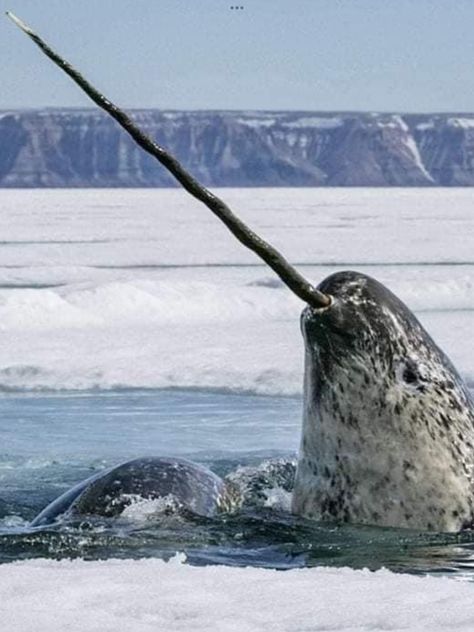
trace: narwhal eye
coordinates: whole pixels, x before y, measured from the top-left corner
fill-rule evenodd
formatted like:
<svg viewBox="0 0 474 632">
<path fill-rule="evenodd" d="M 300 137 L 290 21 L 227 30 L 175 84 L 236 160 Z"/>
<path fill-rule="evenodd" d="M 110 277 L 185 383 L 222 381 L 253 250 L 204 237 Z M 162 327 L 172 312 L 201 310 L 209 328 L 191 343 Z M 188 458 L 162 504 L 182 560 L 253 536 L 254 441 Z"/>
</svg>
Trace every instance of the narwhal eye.
<svg viewBox="0 0 474 632">
<path fill-rule="evenodd" d="M 404 370 L 403 368 L 402 379 L 408 384 L 412 384 L 417 382 L 418 380 L 418 376 L 416 372 L 413 367 L 409 365 L 405 365 Z"/>
<path fill-rule="evenodd" d="M 417 362 L 410 358 L 401 363 L 399 374 L 404 383 L 420 392 L 424 392 L 426 386 L 427 378 L 426 373 L 423 369 Z"/>
</svg>

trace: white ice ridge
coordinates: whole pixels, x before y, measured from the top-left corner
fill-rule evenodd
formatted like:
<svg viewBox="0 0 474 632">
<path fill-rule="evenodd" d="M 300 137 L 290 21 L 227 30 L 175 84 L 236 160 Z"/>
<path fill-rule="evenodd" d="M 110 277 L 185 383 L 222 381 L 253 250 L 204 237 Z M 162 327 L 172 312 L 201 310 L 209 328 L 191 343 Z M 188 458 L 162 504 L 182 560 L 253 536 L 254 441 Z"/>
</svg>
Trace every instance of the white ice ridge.
<svg viewBox="0 0 474 632">
<path fill-rule="evenodd" d="M 116 560 L 94 562 L 37 560 L 3 565 L 0 569 L 1 627 L 6 632 L 64 632 L 155 632 L 161 630 L 171 632 L 217 631 L 222 632 L 299 632 L 306 630 L 353 632 L 386 630 L 410 632 L 455 630 L 459 632 L 471 632 L 474 628 L 474 585 L 446 578 L 420 577 L 392 573 L 386 570 L 377 571 L 323 568 L 280 571 L 253 568 L 193 567 L 183 564 L 184 555 L 177 555 L 168 563 L 154 559 L 136 561 Z"/>
<path fill-rule="evenodd" d="M 171 387 L 212 389 L 275 395 L 301 395 L 304 353 L 299 323 L 303 303 L 196 202 L 177 189 L 77 191 L 57 190 L 3 190 L 0 211 L 0 392 L 12 389 L 166 388 Z M 282 251 L 310 282 L 316 283 L 339 269 L 356 269 L 380 280 L 416 312 L 425 327 L 470 383 L 474 383 L 472 316 L 474 312 L 474 284 L 472 192 L 467 189 L 227 189 L 220 195 L 259 233 Z M 386 118 L 408 140 L 402 119 Z M 305 139 L 304 129 L 294 130 L 295 143 Z M 248 113 L 250 120 L 260 120 L 256 113 Z M 407 141 L 407 153 L 414 150 Z"/>
</svg>

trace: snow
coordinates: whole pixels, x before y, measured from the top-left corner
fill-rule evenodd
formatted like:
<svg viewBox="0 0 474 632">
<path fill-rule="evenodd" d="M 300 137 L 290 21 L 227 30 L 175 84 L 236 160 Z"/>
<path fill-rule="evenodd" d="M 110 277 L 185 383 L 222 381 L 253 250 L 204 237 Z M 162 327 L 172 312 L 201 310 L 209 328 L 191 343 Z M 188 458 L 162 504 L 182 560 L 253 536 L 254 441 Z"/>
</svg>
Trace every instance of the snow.
<svg viewBox="0 0 474 632">
<path fill-rule="evenodd" d="M 305 128 L 309 127 L 323 129 L 332 129 L 343 125 L 343 119 L 336 117 L 318 117 L 312 116 L 310 117 L 304 117 L 297 119 L 293 121 L 283 122 L 282 126 L 290 128 Z"/>
<path fill-rule="evenodd" d="M 270 116 L 261 115 L 252 117 L 241 117 L 237 119 L 238 123 L 252 128 L 267 127 L 271 127 L 280 124 L 282 128 L 297 129 L 306 128 L 329 129 L 340 127 L 344 122 L 341 117 L 327 116 L 304 116 L 291 120 L 287 120 Z"/>
<path fill-rule="evenodd" d="M 429 181 L 434 182 L 432 177 L 427 170 L 422 161 L 417 145 L 412 136 L 408 134 L 401 139 L 408 149 L 412 155 L 414 160 L 415 165 L 419 168 Z"/>
<path fill-rule="evenodd" d="M 398 129 L 404 132 L 409 133 L 409 127 L 400 115 L 392 115 L 386 120 L 378 120 L 375 125 L 380 128 Z"/>
<path fill-rule="evenodd" d="M 351 632 L 391 630 L 403 632 L 452 630 L 470 632 L 474 629 L 474 585 L 443 578 L 397 575 L 385 570 L 377 571 L 321 568 L 286 571 L 247 568 L 193 567 L 183 564 L 184 555 L 177 555 L 167 563 L 159 560 L 89 562 L 37 560 L 0 566 L 0 594 L 2 629 L 6 632 L 155 632 L 159 630 L 173 632 L 216 631 L 254 632 L 268 630 L 275 632 L 332 631 Z"/>
<path fill-rule="evenodd" d="M 251 119 L 247 118 L 238 118 L 237 123 L 253 128 L 266 127 L 273 127 L 276 123 L 276 118 L 255 118 Z"/>
<path fill-rule="evenodd" d="M 420 131 L 424 131 L 434 129 L 435 125 L 435 122 L 432 120 L 427 122 L 417 124 L 416 127 L 416 129 Z"/>
<path fill-rule="evenodd" d="M 474 127 L 474 118 L 458 118 L 452 117 L 448 119 L 447 123 L 449 126 L 462 128 L 463 129 L 473 129 Z"/>
<path fill-rule="evenodd" d="M 299 330 L 300 302 L 250 253 L 242 248 L 206 210 L 179 190 L 113 191 L 3 191 L 0 213 L 0 388 L 106 389 L 116 386 L 156 387 L 179 386 L 279 394 L 301 394 L 303 347 Z M 139 560 L 75 561 L 29 560 L 0 566 L 0 626 L 6 632 L 126 632 L 219 630 L 223 632 L 284 631 L 472 631 L 474 627 L 474 588 L 472 583 L 437 577 L 418 577 L 378 571 L 321 568 L 281 571 L 255 568 L 191 567 L 178 555 L 168 563 L 157 559 Z M 278 248 L 311 280 L 317 282 L 335 270 L 355 268 L 379 278 L 407 302 L 469 380 L 474 377 L 472 323 L 474 286 L 472 193 L 468 190 L 382 190 L 356 189 L 226 190 L 220 194 L 241 217 Z M 149 508 L 135 502 L 129 510 L 130 519 L 146 521 Z M 284 505 L 288 501 L 283 490 L 276 489 L 267 502 Z M 27 461 L 31 468 L 42 466 L 41 456 Z"/>
<path fill-rule="evenodd" d="M 206 209 L 178 190 L 9 191 L 2 191 L 0 266 L 0 389 L 74 389 L 126 387 L 190 387 L 272 394 L 302 394 L 303 345 L 298 323 L 302 304 L 252 253 L 242 247 Z M 436 340 L 470 381 L 474 378 L 472 331 L 474 289 L 472 196 L 469 190 L 280 189 L 226 190 L 219 193 L 241 217 L 278 248 L 309 279 L 316 283 L 337 270 L 352 268 L 370 274 L 385 283 L 415 311 Z"/>
<path fill-rule="evenodd" d="M 400 128 L 405 132 L 409 133 L 409 127 L 400 115 L 394 115 L 392 118 L 393 122 Z"/>
</svg>

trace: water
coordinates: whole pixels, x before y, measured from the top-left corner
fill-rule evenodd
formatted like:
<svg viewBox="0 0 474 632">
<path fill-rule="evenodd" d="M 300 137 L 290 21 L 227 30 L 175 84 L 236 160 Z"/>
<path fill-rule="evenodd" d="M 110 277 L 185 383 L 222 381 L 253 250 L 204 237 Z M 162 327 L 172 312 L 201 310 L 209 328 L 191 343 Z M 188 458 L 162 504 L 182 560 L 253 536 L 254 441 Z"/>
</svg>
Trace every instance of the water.
<svg viewBox="0 0 474 632">
<path fill-rule="evenodd" d="M 132 457 L 152 455 L 183 456 L 202 463 L 223 476 L 241 466 L 256 466 L 269 459 L 294 457 L 299 446 L 303 353 L 298 320 L 302 305 L 258 261 L 231 240 L 212 217 L 179 191 L 4 191 L 0 217 L 3 239 L 0 257 L 0 562 L 37 557 L 82 557 L 86 559 L 166 557 L 185 550 L 192 564 L 248 565 L 281 568 L 324 565 L 380 568 L 472 578 L 473 534 L 427 534 L 356 526 L 320 525 L 290 516 L 282 490 L 269 490 L 267 505 L 249 508 L 239 514 L 210 519 L 155 515 L 143 507 L 117 520 L 92 519 L 33 530 L 28 522 L 55 497 L 87 476 Z M 350 190 L 224 191 L 223 195 L 246 220 L 299 265 L 306 276 L 317 281 L 338 268 L 355 268 L 377 277 L 406 301 L 454 361 L 469 384 L 474 384 L 472 321 L 474 307 L 473 216 L 469 190 L 418 191 Z"/>
<path fill-rule="evenodd" d="M 241 465 L 255 466 L 267 459 L 295 457 L 299 439 L 301 402 L 299 398 L 223 394 L 178 390 L 6 395 L 1 398 L 0 438 L 7 451 L 0 455 L 0 563 L 35 557 L 102 559 L 109 557 L 135 558 L 152 556 L 168 558 L 178 550 L 186 552 L 190 563 L 288 568 L 322 565 L 379 568 L 385 566 L 398 571 L 467 574 L 474 551 L 474 538 L 471 534 L 453 535 L 425 534 L 399 530 L 351 526 L 321 525 L 295 518 L 278 508 L 278 503 L 212 519 L 154 515 L 141 511 L 119 519 L 93 518 L 50 527 L 31 529 L 27 523 L 46 505 L 77 482 L 100 470 L 134 457 L 147 455 L 182 456 L 206 465 L 223 476 Z"/>
</svg>

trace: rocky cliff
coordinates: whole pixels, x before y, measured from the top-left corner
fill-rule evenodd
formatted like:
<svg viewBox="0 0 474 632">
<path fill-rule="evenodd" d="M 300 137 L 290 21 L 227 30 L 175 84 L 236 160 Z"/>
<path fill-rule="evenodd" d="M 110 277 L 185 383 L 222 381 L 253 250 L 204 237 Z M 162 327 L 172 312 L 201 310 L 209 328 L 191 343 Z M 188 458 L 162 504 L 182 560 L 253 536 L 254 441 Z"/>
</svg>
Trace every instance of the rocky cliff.
<svg viewBox="0 0 474 632">
<path fill-rule="evenodd" d="M 474 186 L 474 115 L 446 114 L 409 115 L 364 113 L 181 111 L 136 110 L 131 113 L 139 125 L 151 136 L 168 149 L 204 184 L 216 186 Z M 0 187 L 157 187 L 174 185 L 172 178 L 149 156 L 140 151 L 114 121 L 96 110 L 51 110 L 0 112 Z"/>
</svg>

